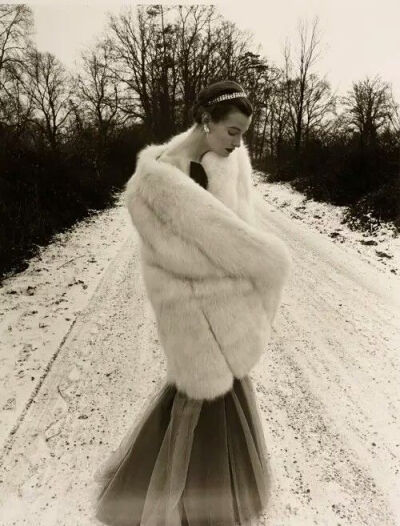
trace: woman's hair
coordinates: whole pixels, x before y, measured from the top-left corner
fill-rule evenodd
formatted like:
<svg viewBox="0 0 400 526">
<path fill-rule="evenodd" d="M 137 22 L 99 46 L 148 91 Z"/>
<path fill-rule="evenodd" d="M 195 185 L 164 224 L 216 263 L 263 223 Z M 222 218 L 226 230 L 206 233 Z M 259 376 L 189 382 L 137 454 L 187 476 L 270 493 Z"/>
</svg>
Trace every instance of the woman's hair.
<svg viewBox="0 0 400 526">
<path fill-rule="evenodd" d="M 240 111 L 246 115 L 251 117 L 253 110 L 252 105 L 247 97 L 239 97 L 232 99 L 223 100 L 209 105 L 206 104 L 213 99 L 222 95 L 245 91 L 240 84 L 231 80 L 223 80 L 211 84 L 205 87 L 200 91 L 196 100 L 191 110 L 193 120 L 199 124 L 201 124 L 204 111 L 208 112 L 214 122 L 218 122 L 224 119 L 232 110 L 236 110 Z"/>
</svg>

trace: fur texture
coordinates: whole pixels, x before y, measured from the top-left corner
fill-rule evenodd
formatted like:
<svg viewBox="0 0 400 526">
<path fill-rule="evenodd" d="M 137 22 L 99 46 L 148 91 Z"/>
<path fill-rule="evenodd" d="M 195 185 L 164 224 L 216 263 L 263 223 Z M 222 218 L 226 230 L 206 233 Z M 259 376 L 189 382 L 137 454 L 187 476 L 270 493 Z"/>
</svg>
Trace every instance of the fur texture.
<svg viewBox="0 0 400 526">
<path fill-rule="evenodd" d="M 191 128 L 164 144 L 147 146 L 139 153 L 136 170 L 125 187 L 125 203 L 129 211 L 133 224 L 139 235 L 143 276 L 148 296 L 155 314 L 160 341 L 167 358 L 167 379 L 192 398 L 211 400 L 226 393 L 232 386 L 234 376 L 240 378 L 249 373 L 259 359 L 268 341 L 285 283 L 291 269 L 291 255 L 285 243 L 273 234 L 260 229 L 262 222 L 262 206 L 252 185 L 250 159 L 244 143 L 226 159 L 210 151 L 203 156 L 202 163 L 208 175 L 209 186 L 207 191 L 197 184 L 181 170 L 171 164 L 156 159 L 164 150 L 179 145 Z"/>
</svg>

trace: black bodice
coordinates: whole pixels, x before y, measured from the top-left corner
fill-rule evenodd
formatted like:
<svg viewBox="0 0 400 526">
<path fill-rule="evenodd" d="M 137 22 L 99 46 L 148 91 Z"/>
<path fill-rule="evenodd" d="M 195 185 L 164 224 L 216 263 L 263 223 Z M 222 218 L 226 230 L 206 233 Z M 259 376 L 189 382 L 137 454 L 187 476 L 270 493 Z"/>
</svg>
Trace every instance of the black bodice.
<svg viewBox="0 0 400 526">
<path fill-rule="evenodd" d="M 201 186 L 206 189 L 207 189 L 208 185 L 208 179 L 207 174 L 204 168 L 201 164 L 201 163 L 194 161 L 190 161 L 190 177 Z"/>
</svg>

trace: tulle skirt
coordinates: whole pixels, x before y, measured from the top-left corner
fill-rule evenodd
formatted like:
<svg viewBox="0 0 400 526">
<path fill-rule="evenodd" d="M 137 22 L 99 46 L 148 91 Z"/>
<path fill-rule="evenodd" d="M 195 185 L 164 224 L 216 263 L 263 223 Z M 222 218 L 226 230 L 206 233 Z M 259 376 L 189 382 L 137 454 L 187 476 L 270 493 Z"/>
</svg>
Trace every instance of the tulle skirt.
<svg viewBox="0 0 400 526">
<path fill-rule="evenodd" d="M 137 422 L 125 436 L 118 447 L 95 473 L 95 481 L 100 484 L 100 491 L 96 494 L 95 517 L 102 523 L 113 526 L 226 526 L 254 524 L 266 508 L 271 492 L 271 473 L 267 459 L 267 452 L 253 386 L 249 376 L 239 379 L 235 378 L 232 389 L 224 395 L 212 400 L 195 400 L 178 391 L 175 385 L 166 383 L 154 396 Z"/>
</svg>

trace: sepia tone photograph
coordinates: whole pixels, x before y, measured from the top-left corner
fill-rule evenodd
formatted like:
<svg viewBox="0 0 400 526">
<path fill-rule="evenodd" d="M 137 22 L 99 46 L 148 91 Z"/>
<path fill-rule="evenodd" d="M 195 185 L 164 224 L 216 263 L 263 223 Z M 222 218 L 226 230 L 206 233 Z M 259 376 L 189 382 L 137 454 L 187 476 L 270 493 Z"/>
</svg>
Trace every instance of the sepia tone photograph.
<svg viewBox="0 0 400 526">
<path fill-rule="evenodd" d="M 142 2 L 45 0 L 0 5 L 0 526 L 400 526 L 400 5 L 397 0 L 296 0 L 233 2 Z"/>
</svg>

